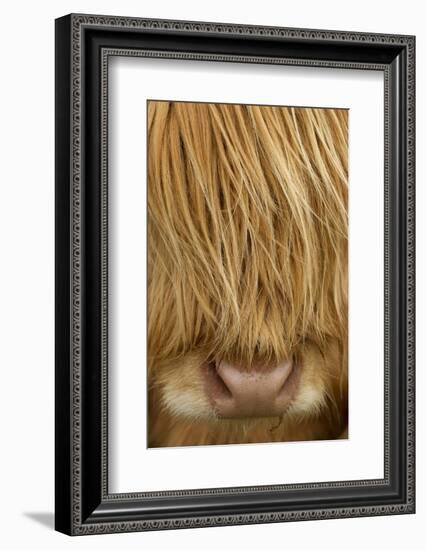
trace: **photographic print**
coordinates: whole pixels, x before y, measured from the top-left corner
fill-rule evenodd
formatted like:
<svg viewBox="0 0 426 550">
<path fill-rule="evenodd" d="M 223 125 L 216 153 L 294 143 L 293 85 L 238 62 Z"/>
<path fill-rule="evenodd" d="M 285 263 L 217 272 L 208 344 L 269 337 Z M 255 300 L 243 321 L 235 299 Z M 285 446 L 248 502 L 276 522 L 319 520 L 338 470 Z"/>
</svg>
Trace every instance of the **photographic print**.
<svg viewBox="0 0 426 550">
<path fill-rule="evenodd" d="M 163 447 L 299 441 L 348 438 L 348 109 L 341 109 L 149 100 L 148 107 L 148 447 Z"/>
<path fill-rule="evenodd" d="M 414 221 L 415 151 L 415 36 L 78 14 L 71 14 L 55 20 L 55 100 L 56 152 L 55 529 L 70 535 L 78 535 L 415 513 Z"/>
</svg>

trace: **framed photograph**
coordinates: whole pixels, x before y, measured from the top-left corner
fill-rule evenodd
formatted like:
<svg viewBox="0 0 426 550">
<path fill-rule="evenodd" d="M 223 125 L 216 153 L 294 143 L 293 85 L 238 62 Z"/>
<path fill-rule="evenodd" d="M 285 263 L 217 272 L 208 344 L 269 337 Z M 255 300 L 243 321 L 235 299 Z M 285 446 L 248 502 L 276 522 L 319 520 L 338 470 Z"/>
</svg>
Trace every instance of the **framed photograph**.
<svg viewBox="0 0 426 550">
<path fill-rule="evenodd" d="M 414 240 L 415 38 L 407 36 L 71 14 L 56 20 L 56 530 L 73 535 L 414 513 Z"/>
</svg>

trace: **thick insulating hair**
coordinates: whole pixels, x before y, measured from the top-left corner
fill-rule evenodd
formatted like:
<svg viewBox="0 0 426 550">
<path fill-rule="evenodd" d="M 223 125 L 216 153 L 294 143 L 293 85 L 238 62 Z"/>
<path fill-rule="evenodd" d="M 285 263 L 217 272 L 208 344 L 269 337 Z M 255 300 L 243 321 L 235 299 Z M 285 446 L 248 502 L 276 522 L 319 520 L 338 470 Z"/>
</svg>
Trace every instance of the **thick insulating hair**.
<svg viewBox="0 0 426 550">
<path fill-rule="evenodd" d="M 148 106 L 149 302 L 148 306 L 149 362 L 183 355 L 194 349 L 205 350 L 208 356 L 251 364 L 255 361 L 281 361 L 307 339 L 322 347 L 328 338 L 336 338 L 345 348 L 347 335 L 348 189 L 348 114 L 347 110 L 221 104 L 149 101 Z"/>
</svg>

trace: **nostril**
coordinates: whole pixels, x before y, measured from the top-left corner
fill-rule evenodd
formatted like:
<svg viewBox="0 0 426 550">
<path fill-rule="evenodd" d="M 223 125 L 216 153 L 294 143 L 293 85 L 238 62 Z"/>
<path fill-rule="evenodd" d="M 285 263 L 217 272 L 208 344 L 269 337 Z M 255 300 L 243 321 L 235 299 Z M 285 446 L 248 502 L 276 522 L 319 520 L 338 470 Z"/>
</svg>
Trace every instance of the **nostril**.
<svg viewBox="0 0 426 550">
<path fill-rule="evenodd" d="M 221 398 L 232 398 L 232 392 L 226 384 L 223 378 L 219 375 L 218 364 L 216 361 L 212 361 L 207 364 L 206 372 L 207 392 L 209 396 L 214 399 Z"/>
<path fill-rule="evenodd" d="M 277 384 L 278 390 L 277 394 L 279 394 L 284 391 L 285 391 L 288 385 L 289 379 L 290 379 L 294 369 L 294 364 L 292 361 L 287 367 L 282 368 L 278 374 L 278 379 Z"/>
</svg>

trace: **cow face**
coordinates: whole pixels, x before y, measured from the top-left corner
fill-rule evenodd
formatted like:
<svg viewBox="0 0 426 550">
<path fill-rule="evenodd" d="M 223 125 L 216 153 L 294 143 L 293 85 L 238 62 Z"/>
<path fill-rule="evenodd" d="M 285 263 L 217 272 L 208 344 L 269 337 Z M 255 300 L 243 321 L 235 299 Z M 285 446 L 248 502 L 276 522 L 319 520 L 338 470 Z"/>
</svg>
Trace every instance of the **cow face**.
<svg viewBox="0 0 426 550">
<path fill-rule="evenodd" d="M 347 423 L 347 326 L 348 244 L 347 200 L 348 112 L 342 110 L 150 101 L 148 105 L 148 322 L 149 446 L 167 446 L 338 438 Z"/>
</svg>

